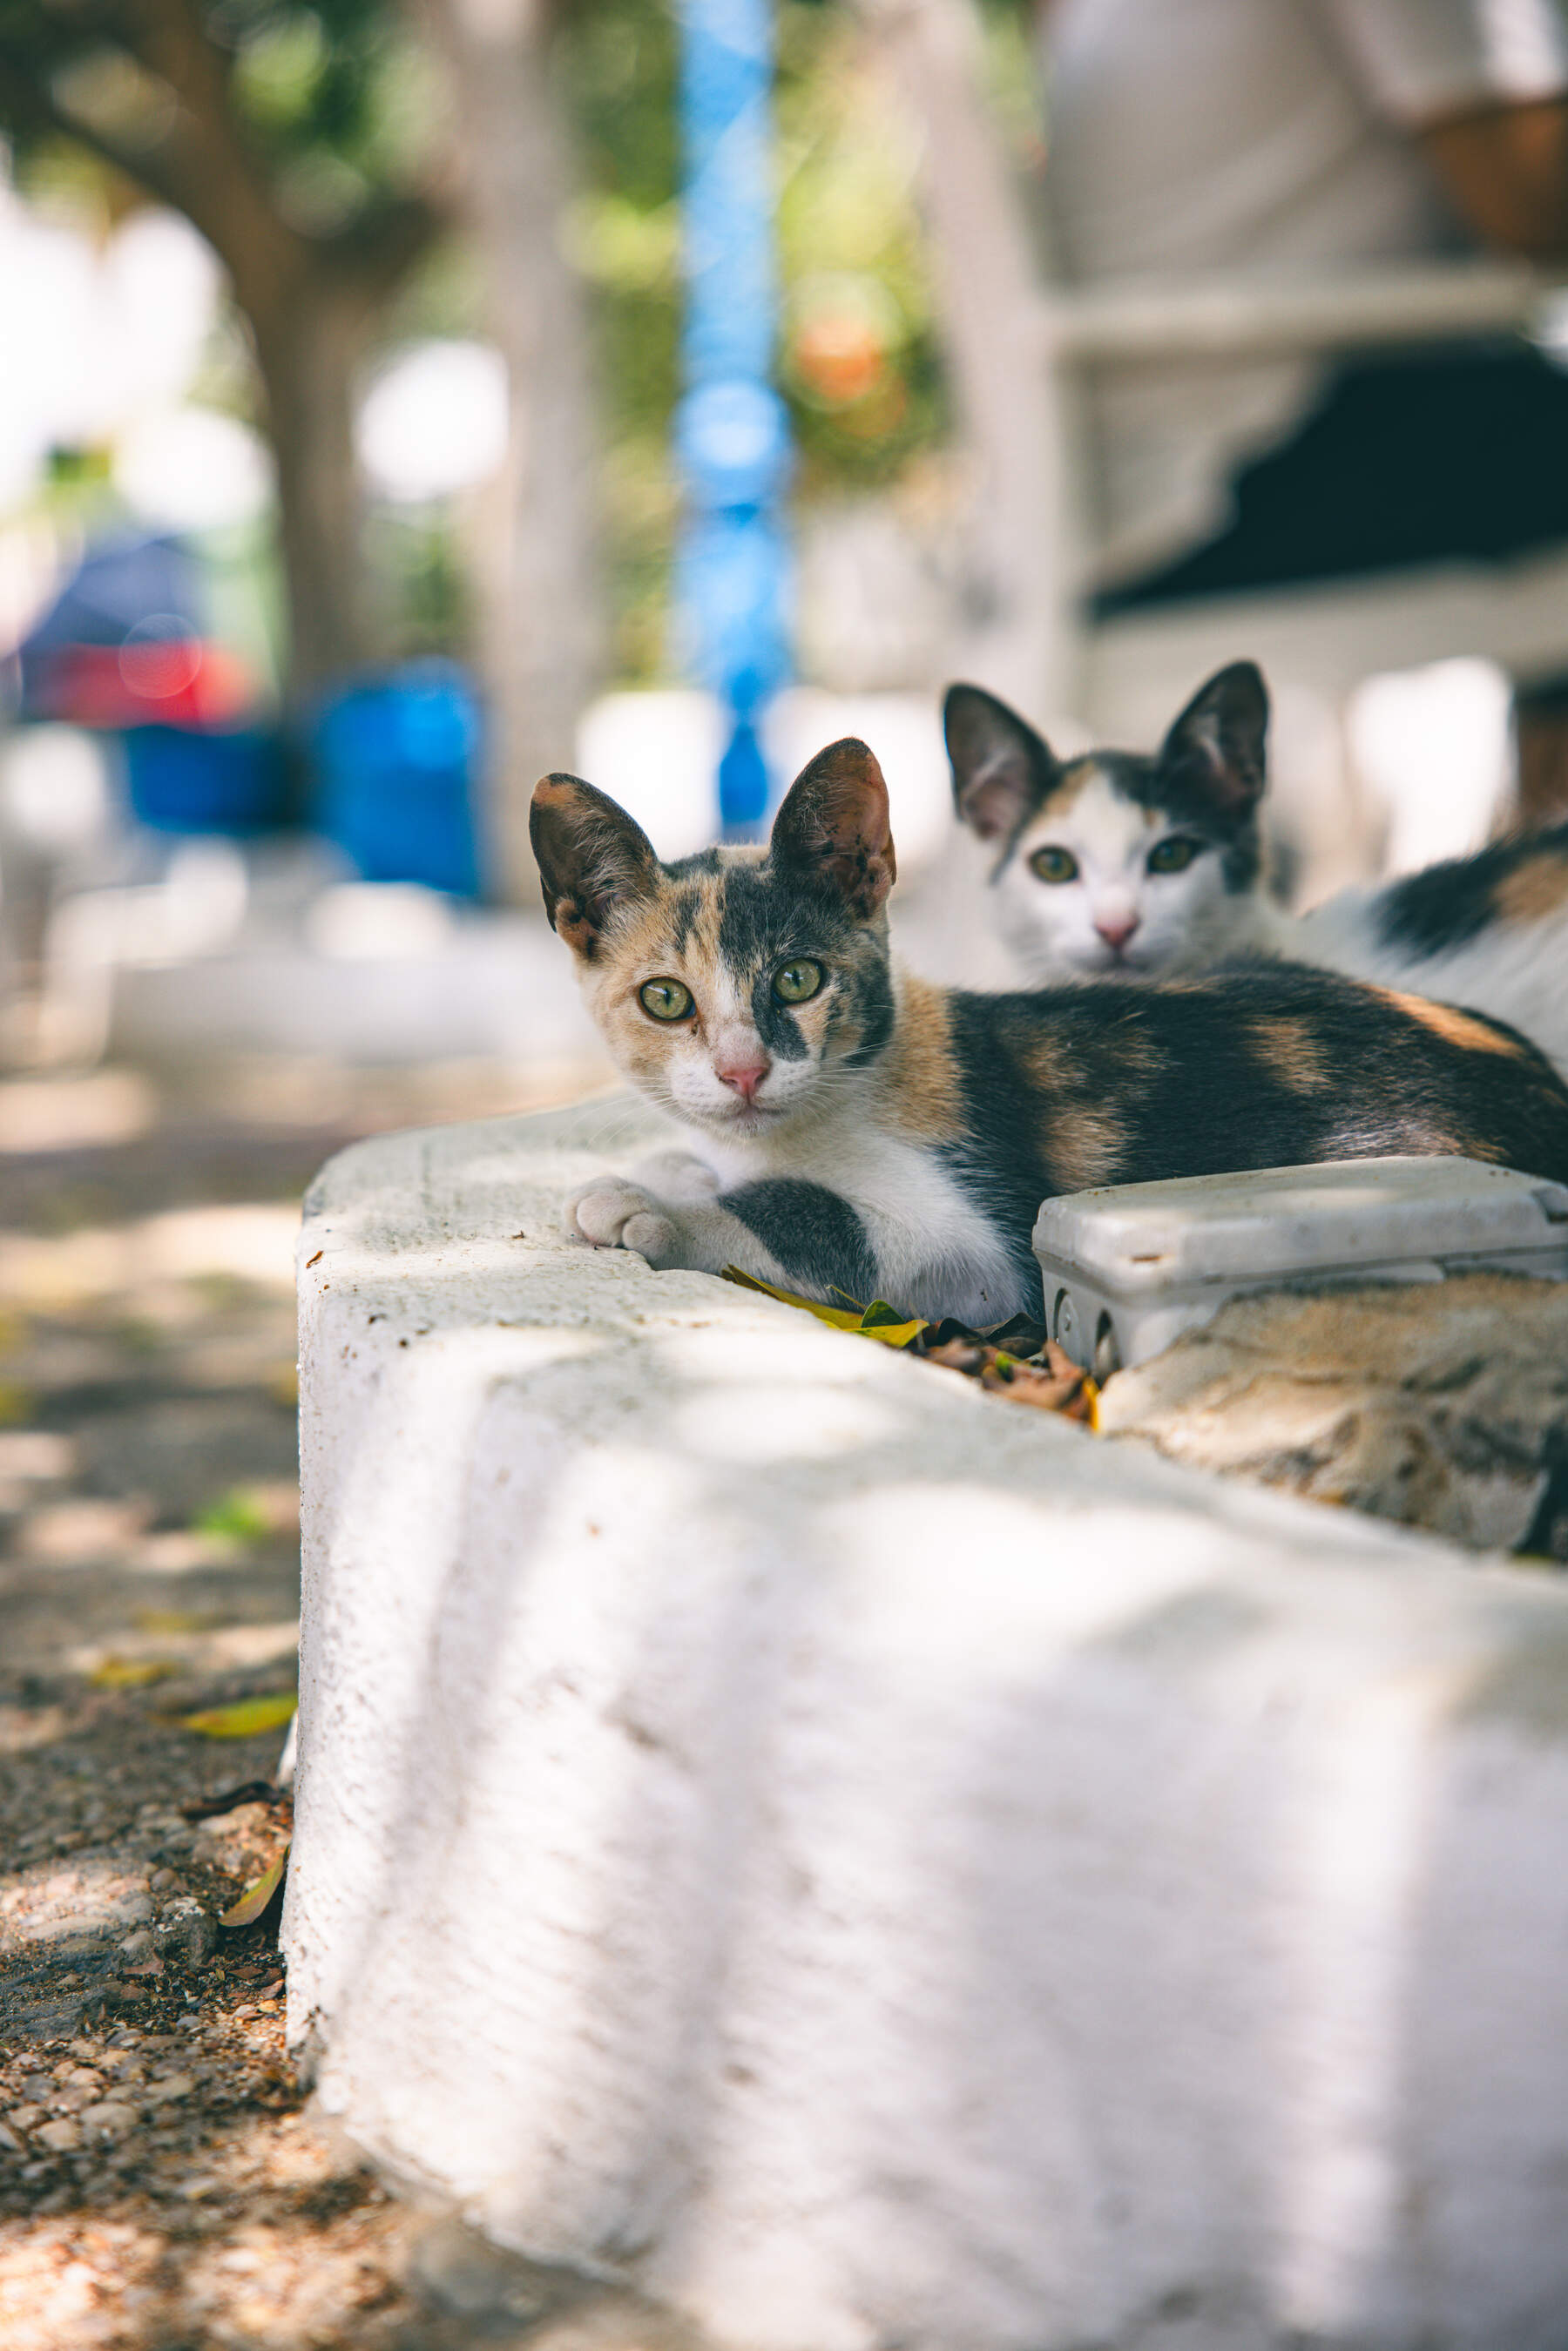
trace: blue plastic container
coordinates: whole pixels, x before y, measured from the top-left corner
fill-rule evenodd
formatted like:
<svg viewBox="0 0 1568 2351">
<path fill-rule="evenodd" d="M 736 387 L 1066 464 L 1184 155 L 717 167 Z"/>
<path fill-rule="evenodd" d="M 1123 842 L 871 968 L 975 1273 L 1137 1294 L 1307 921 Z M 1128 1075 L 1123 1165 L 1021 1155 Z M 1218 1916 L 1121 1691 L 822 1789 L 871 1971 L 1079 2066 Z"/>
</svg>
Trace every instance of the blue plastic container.
<svg viewBox="0 0 1568 2351">
<path fill-rule="evenodd" d="M 281 741 L 276 734 L 259 729 L 209 731 L 157 724 L 129 728 L 124 735 L 130 801 L 134 817 L 148 827 L 175 833 L 249 835 L 278 827 L 287 817 L 287 771 Z"/>
<path fill-rule="evenodd" d="M 472 799 L 481 745 L 480 705 L 466 676 L 448 664 L 423 664 L 346 689 L 322 706 L 313 732 L 315 787 L 311 815 L 315 828 L 342 849 L 367 880 L 415 882 L 446 893 L 473 898 L 479 886 Z"/>
</svg>

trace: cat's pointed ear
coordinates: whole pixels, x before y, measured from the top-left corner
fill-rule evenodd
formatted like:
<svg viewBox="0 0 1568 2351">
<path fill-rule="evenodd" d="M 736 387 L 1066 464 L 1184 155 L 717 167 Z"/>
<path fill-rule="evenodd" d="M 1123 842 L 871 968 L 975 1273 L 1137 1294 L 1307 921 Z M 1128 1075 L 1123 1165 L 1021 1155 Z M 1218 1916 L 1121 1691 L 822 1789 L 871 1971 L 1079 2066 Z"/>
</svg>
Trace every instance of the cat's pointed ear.
<svg viewBox="0 0 1568 2351">
<path fill-rule="evenodd" d="M 956 807 L 960 820 L 985 841 L 1008 840 L 1048 794 L 1058 764 L 1046 741 L 1006 704 L 977 685 L 958 682 L 948 688 L 944 703 L 944 731 L 951 768 Z"/>
<path fill-rule="evenodd" d="M 535 788 L 530 810 L 530 841 L 539 871 L 545 906 L 552 926 L 580 957 L 591 960 L 607 922 L 617 904 L 649 894 L 656 885 L 659 864 L 653 846 L 632 819 L 603 792 L 570 774 L 555 773 L 541 779 Z"/>
<path fill-rule="evenodd" d="M 819 752 L 796 778 L 775 819 L 769 843 L 770 861 L 806 884 L 840 898 L 858 921 L 868 922 L 883 905 L 897 875 L 887 792 L 878 762 L 867 745 L 855 738 L 844 738 Z"/>
<path fill-rule="evenodd" d="M 1226 817 L 1237 820 L 1250 814 L 1263 793 L 1266 778 L 1266 747 L 1270 705 L 1263 675 L 1255 664 L 1244 661 L 1226 666 L 1207 681 L 1178 716 L 1166 736 L 1158 761 L 1162 774 L 1185 785 Z"/>
</svg>

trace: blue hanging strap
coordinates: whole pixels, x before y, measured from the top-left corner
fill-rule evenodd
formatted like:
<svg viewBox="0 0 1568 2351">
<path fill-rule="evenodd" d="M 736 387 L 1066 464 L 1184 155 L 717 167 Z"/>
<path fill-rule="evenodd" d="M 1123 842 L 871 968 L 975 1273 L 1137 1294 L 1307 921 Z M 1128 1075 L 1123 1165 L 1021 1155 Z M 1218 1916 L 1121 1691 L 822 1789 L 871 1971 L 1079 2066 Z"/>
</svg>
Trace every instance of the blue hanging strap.
<svg viewBox="0 0 1568 2351">
<path fill-rule="evenodd" d="M 790 673 L 788 614 L 789 567 L 779 508 L 791 462 L 787 413 L 770 381 L 777 315 L 770 177 L 772 50 L 769 0 L 679 0 L 682 45 L 681 108 L 685 155 L 684 242 L 686 298 L 683 340 L 684 391 L 675 419 L 675 454 L 686 493 L 686 517 L 676 566 L 683 664 L 721 699 L 730 733 L 718 774 L 719 814 L 727 836 L 753 836 L 767 814 L 768 778 L 758 732 L 761 713 Z"/>
</svg>

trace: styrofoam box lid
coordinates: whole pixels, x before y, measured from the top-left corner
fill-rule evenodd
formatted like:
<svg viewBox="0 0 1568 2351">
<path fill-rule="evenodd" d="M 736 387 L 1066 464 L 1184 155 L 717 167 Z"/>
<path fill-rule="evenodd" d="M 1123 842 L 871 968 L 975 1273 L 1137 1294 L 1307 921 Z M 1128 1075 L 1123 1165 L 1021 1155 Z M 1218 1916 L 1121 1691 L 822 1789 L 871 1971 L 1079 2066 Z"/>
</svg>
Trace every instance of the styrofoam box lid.
<svg viewBox="0 0 1568 2351">
<path fill-rule="evenodd" d="M 1460 1156 L 1393 1155 L 1099 1188 L 1047 1200 L 1033 1231 L 1035 1251 L 1124 1290 L 1211 1280 L 1568 1246 L 1568 1189 L 1555 1182 Z"/>
</svg>

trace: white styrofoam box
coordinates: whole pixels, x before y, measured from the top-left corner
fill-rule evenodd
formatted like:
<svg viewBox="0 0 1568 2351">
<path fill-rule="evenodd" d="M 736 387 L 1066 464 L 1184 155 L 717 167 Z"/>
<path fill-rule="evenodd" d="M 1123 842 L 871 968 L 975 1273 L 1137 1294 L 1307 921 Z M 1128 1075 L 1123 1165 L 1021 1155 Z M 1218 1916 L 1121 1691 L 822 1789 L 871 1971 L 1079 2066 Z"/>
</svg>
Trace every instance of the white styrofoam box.
<svg viewBox="0 0 1568 2351">
<path fill-rule="evenodd" d="M 1390 1155 L 1098 1188 L 1045 1201 L 1033 1232 L 1049 1329 L 1073 1359 L 1104 1375 L 1159 1353 L 1184 1332 L 1203 1326 L 1232 1296 L 1267 1289 L 1372 1280 L 1440 1280 L 1450 1271 L 1498 1270 L 1559 1279 L 1568 1275 L 1568 1189 L 1546 1179 L 1456 1155 Z"/>
<path fill-rule="evenodd" d="M 559 1238 L 559 1198 L 595 1167 L 633 1158 L 659 1132 L 647 1110 L 612 1107 L 374 1139 L 335 1159 L 312 1192 L 299 1249 L 304 1575 L 297 1829 L 285 1919 L 291 2040 L 314 2057 L 319 2096 L 361 2146 L 519 2251 L 618 2276 L 745 2351 L 1281 2351 L 1306 2339 L 1339 2351 L 1560 2351 L 1568 2293 L 1568 1588 L 1376 1523 L 1178 1468 L 723 1283 Z"/>
</svg>

